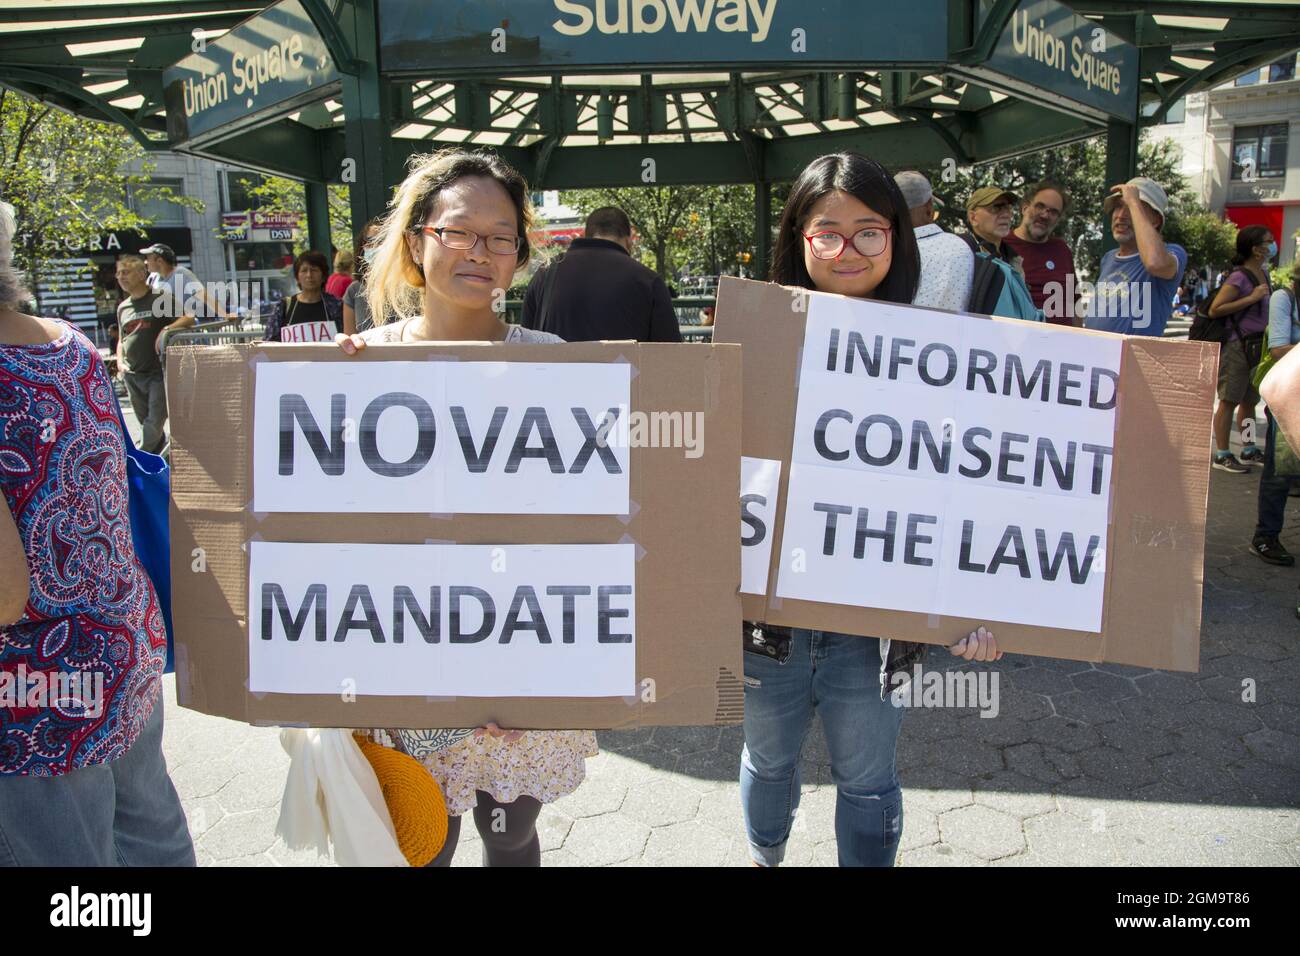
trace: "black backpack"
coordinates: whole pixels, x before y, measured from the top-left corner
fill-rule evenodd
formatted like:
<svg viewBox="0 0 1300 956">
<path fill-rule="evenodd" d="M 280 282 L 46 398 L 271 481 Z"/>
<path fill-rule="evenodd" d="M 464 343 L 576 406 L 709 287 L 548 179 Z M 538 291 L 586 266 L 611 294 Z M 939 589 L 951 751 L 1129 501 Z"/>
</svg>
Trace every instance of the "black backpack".
<svg viewBox="0 0 1300 956">
<path fill-rule="evenodd" d="M 1237 332 L 1240 339 L 1239 324 L 1240 311 L 1215 318 L 1210 316 L 1210 309 L 1232 272 L 1230 272 L 1201 305 L 1194 318 L 1188 333 L 1188 341 L 1200 341 L 1215 342 L 1224 345 L 1229 341 L 1233 333 Z M 1233 269 L 1244 273 L 1251 283 L 1252 291 L 1259 283 L 1248 269 Z"/>
<path fill-rule="evenodd" d="M 985 253 L 976 252 L 974 259 L 974 268 L 970 293 L 966 310 L 978 314 L 988 315 L 992 314 L 1001 296 L 1007 281 L 1003 270 L 998 267 L 997 261 Z"/>
</svg>

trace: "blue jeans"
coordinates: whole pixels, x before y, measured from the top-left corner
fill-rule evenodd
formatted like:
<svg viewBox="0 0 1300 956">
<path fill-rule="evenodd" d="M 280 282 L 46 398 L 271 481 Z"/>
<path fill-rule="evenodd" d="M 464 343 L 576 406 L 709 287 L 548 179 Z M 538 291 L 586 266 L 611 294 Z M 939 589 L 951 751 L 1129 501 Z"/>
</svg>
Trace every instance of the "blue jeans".
<svg viewBox="0 0 1300 956">
<path fill-rule="evenodd" d="M 1293 480 L 1288 477 L 1278 477 L 1274 474 L 1276 437 L 1277 426 L 1271 412 L 1266 410 L 1267 426 L 1264 459 L 1258 495 L 1258 515 L 1254 538 L 1276 538 L 1282 533 L 1288 495 Z"/>
<path fill-rule="evenodd" d="M 180 800 L 168 776 L 161 748 L 163 728 L 163 701 L 159 699 L 142 732 L 128 752 L 118 760 L 74 770 L 56 777 L 0 775 L 0 866 L 82 867 L 87 866 L 195 866 L 195 853 Z"/>
<path fill-rule="evenodd" d="M 903 710 L 880 697 L 880 645 L 877 639 L 836 633 L 793 629 L 790 658 L 783 664 L 757 654 L 745 653 L 745 740 L 740 769 L 741 798 L 752 859 L 768 866 L 781 863 L 800 796 L 799 754 L 815 713 L 820 715 L 831 759 L 832 778 L 837 788 L 835 828 L 840 866 L 893 866 L 902 829 L 902 797 L 894 759 Z"/>
</svg>

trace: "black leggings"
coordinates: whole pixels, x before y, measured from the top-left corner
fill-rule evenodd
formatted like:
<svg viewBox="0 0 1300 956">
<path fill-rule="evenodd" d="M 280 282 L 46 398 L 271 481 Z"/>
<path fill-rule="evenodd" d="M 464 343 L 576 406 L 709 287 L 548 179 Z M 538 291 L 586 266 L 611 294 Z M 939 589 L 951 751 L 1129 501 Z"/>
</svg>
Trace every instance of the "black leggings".
<svg viewBox="0 0 1300 956">
<path fill-rule="evenodd" d="M 510 803 L 499 803 L 486 792 L 477 790 L 477 803 L 473 810 L 474 819 L 483 844 L 483 865 L 493 867 L 540 867 L 540 843 L 535 824 L 543 804 L 534 798 L 523 796 Z M 462 817 L 453 816 L 449 818 L 446 843 L 440 853 L 426 866 L 435 867 L 449 867 L 458 842 Z"/>
</svg>

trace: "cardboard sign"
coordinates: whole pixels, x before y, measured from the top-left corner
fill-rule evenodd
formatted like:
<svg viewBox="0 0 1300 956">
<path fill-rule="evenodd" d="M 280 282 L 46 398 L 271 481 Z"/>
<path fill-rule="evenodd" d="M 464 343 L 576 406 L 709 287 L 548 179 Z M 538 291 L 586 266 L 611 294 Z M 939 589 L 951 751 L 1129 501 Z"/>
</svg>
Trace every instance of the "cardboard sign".
<svg viewBox="0 0 1300 956">
<path fill-rule="evenodd" d="M 319 321 L 317 322 L 304 322 L 283 326 L 280 331 L 281 341 L 287 343 L 296 343 L 333 342 L 338 331 L 335 323 L 330 321 Z"/>
<path fill-rule="evenodd" d="M 353 727 L 469 727 L 491 722 L 518 729 L 575 729 L 666 724 L 735 724 L 742 716 L 737 486 L 740 460 L 740 349 L 620 343 L 378 345 L 354 357 L 309 346 L 214 346 L 177 349 L 167 367 L 172 419 L 172 533 L 178 697 L 183 706 L 252 723 Z"/>
<path fill-rule="evenodd" d="M 516 362 L 390 362 L 381 365 L 284 362 L 260 364 L 255 373 L 253 511 L 318 512 L 382 501 L 388 513 L 468 513 L 628 514 L 629 508 L 629 447 L 617 425 L 630 408 L 631 370 L 628 364 L 528 364 Z"/>
<path fill-rule="evenodd" d="M 742 343 L 745 349 L 744 449 L 746 456 L 783 462 L 765 594 L 743 593 L 746 618 L 780 624 L 949 645 L 981 623 L 992 627 L 1004 651 L 1192 670 L 1197 666 L 1209 446 L 1204 423 L 1210 414 L 1217 366 L 1216 350 L 1201 343 L 1170 342 L 865 301 L 724 278 L 719 299 L 716 340 Z"/>
</svg>

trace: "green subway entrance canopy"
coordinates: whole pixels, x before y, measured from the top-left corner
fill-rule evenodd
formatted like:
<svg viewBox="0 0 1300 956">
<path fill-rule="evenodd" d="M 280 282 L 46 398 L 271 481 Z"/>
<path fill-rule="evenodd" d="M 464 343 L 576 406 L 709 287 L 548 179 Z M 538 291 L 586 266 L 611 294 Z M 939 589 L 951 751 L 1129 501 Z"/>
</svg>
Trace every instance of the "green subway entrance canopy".
<svg viewBox="0 0 1300 956">
<path fill-rule="evenodd" d="M 893 166 L 981 163 L 1105 132 L 1112 180 L 1133 174 L 1139 126 L 1160 121 L 1179 100 L 1300 48 L 1300 2 L 1201 2 L 1197 0 L 912 0 L 900 4 L 857 0 L 279 0 L 177 0 L 0 2 L 0 83 L 76 113 L 121 124 L 149 149 L 175 149 L 305 180 L 313 221 L 324 216 L 324 183 L 350 184 L 354 223 L 379 213 L 409 154 L 455 144 L 493 146 L 539 189 L 622 185 L 751 182 L 759 185 L 758 218 L 766 217 L 766 184 L 791 177 L 820 153 L 851 147 Z"/>
</svg>

